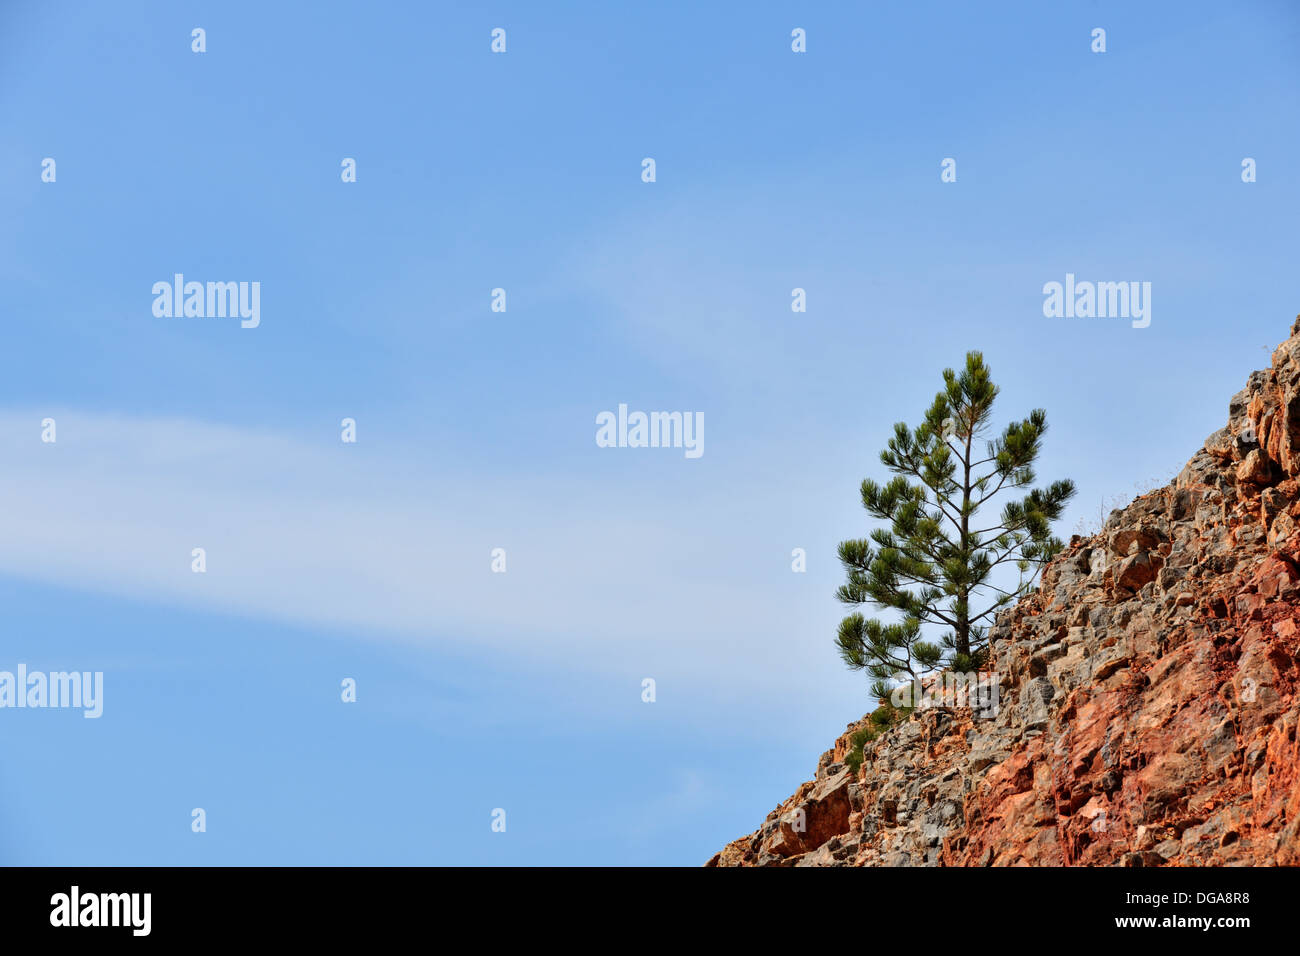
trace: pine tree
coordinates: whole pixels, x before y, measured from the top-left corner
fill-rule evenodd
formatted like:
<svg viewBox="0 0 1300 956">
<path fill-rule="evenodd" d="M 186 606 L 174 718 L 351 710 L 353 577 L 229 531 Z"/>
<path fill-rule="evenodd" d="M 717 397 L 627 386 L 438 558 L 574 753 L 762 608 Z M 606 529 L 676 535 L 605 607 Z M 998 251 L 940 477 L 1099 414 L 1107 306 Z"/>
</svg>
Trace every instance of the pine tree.
<svg viewBox="0 0 1300 956">
<path fill-rule="evenodd" d="M 995 613 L 1032 589 L 1037 573 L 1063 546 L 1049 531 L 1076 489 L 1067 479 L 1006 502 L 996 524 L 977 519 L 984 505 L 1004 490 L 1024 489 L 1036 481 L 1033 469 L 1047 425 L 1045 412 L 1038 408 L 991 440 L 986 440 L 998 391 L 979 351 L 971 351 L 960 374 L 946 368 L 943 387 L 915 431 L 898 422 L 880 461 L 897 476 L 883 485 L 869 479 L 861 483 L 862 504 L 870 516 L 890 525 L 871 531 L 870 538 L 844 541 L 837 550 L 848 577 L 836 594 L 841 602 L 901 612 L 902 620 L 886 623 L 855 612 L 842 620 L 836 641 L 842 658 L 849 667 L 864 670 L 873 678 L 872 693 L 885 702 L 895 681 L 917 679 L 943 664 L 959 672 L 978 670 L 987 659 L 987 623 Z M 990 580 L 1001 565 L 1015 563 L 1020 581 L 1012 591 L 994 585 Z M 922 639 L 925 624 L 945 629 L 938 644 Z"/>
</svg>

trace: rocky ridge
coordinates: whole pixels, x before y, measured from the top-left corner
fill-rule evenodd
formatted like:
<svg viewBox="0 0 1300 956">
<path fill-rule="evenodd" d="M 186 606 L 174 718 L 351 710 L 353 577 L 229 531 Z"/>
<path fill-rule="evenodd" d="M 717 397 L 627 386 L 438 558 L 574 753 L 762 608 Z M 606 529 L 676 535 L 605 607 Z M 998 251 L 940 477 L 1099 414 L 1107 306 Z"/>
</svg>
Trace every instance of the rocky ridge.
<svg viewBox="0 0 1300 956">
<path fill-rule="evenodd" d="M 853 735 L 868 719 L 853 722 L 819 761 L 815 776 L 770 814 L 756 832 L 730 843 L 709 861 L 708 866 L 1045 865 L 1296 865 L 1300 863 L 1300 489 L 1300 316 L 1267 370 L 1255 372 L 1230 403 L 1228 425 L 1212 434 L 1173 482 L 1112 513 L 1098 535 L 1078 537 L 1044 570 L 1040 588 L 1000 615 L 990 630 L 992 668 L 999 680 L 999 705 L 993 718 L 964 707 L 922 709 L 865 745 L 857 773 L 845 763 Z"/>
</svg>

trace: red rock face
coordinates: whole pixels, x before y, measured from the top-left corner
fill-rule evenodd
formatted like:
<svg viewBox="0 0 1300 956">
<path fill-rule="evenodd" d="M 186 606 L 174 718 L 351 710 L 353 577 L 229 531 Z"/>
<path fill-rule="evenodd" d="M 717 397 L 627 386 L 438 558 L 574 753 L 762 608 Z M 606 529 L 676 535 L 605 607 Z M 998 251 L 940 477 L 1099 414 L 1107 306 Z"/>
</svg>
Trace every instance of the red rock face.
<svg viewBox="0 0 1300 956">
<path fill-rule="evenodd" d="M 1072 543 L 1044 572 L 1039 590 L 1002 614 L 990 632 L 1000 700 L 994 716 L 961 708 L 926 708 L 866 745 L 858 775 L 843 765 L 857 721 L 821 757 L 814 781 L 804 784 L 754 833 L 728 844 L 707 865 L 1300 865 L 1300 423 L 1300 317 L 1289 338 L 1230 404 L 1228 425 L 1213 434 L 1172 483 L 1113 513 L 1099 534 Z"/>
</svg>

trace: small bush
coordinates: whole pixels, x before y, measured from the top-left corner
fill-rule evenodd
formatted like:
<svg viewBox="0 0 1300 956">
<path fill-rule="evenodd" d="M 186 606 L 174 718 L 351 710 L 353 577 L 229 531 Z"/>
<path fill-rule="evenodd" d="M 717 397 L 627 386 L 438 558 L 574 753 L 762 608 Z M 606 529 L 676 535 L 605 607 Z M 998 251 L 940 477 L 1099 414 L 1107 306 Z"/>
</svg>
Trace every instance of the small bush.
<svg viewBox="0 0 1300 956">
<path fill-rule="evenodd" d="M 866 725 L 855 731 L 850 738 L 850 748 L 845 757 L 844 761 L 854 775 L 858 773 L 863 761 L 863 745 L 876 739 L 884 732 L 906 719 L 911 714 L 913 707 L 896 707 L 886 699 L 870 714 Z"/>
<path fill-rule="evenodd" d="M 852 774 L 856 776 L 859 771 L 863 761 L 863 746 L 879 735 L 872 724 L 859 729 L 852 734 L 850 740 L 851 747 L 845 758 L 845 763 L 849 768 Z"/>
<path fill-rule="evenodd" d="M 1168 484 L 1168 481 L 1159 481 L 1155 478 L 1133 483 L 1131 492 L 1105 496 L 1100 499 L 1095 512 L 1081 516 L 1076 523 L 1073 533 L 1085 538 L 1089 538 L 1099 533 L 1112 512 L 1126 507 L 1138 498 Z"/>
</svg>

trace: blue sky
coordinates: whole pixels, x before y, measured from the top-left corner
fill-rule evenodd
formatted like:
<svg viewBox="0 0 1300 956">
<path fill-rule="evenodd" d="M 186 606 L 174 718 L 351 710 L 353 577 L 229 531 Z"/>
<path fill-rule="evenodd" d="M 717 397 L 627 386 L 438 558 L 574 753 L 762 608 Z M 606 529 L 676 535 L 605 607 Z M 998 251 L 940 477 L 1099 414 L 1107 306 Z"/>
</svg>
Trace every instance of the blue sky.
<svg viewBox="0 0 1300 956">
<path fill-rule="evenodd" d="M 867 530 L 856 492 L 896 420 L 918 421 L 947 367 L 982 348 L 1002 389 L 999 422 L 1044 406 L 1051 424 L 1038 474 L 1079 484 L 1061 534 L 1140 481 L 1167 480 L 1226 417 L 1226 405 L 1296 316 L 1300 14 L 1291 3 L 861 4 L 316 4 L 309 14 L 252 3 L 10 4 L 0 5 L 0 319 L 1 669 L 104 671 L 104 712 L 0 710 L 0 861 L 24 864 L 696 864 L 753 827 L 804 778 L 844 725 L 870 708 L 865 683 L 835 656 L 837 542 Z M 595 415 L 618 407 L 703 412 L 706 453 L 596 447 Z M 1152 321 L 1044 318 L 1042 286 L 1069 273 L 1097 281 L 1151 281 Z M 261 282 L 261 323 L 153 316 L 151 286 L 180 272 L 194 280 Z M 792 548 L 807 549 L 808 573 L 791 573 Z M 507 53 L 490 53 L 492 28 L 507 30 Z M 340 182 L 342 158 L 357 159 L 357 183 Z M 791 313 L 793 287 L 807 289 L 808 312 Z M 340 442 L 342 418 L 357 420 L 358 442 Z M 1092 28 L 1107 29 L 1107 52 L 1090 52 Z M 43 418 L 56 418 L 58 442 L 40 442 Z M 357 680 L 357 703 L 339 701 L 344 677 Z M 209 571 L 191 573 L 191 548 L 202 546 Z M 1242 158 L 1257 160 L 1258 182 L 1241 182 Z M 207 833 L 190 832 L 193 807 L 207 811 Z M 790 52 L 793 28 L 807 30 L 807 53 Z M 939 181 L 943 158 L 957 160 L 957 182 Z M 490 572 L 495 547 L 507 549 L 507 573 Z M 191 52 L 192 28 L 206 29 L 207 52 Z M 656 159 L 657 182 L 641 182 L 642 158 Z M 657 702 L 641 702 L 644 677 L 657 680 Z M 507 289 L 507 312 L 488 308 L 496 287 Z M 56 182 L 40 181 L 44 157 L 56 159 Z"/>
</svg>

